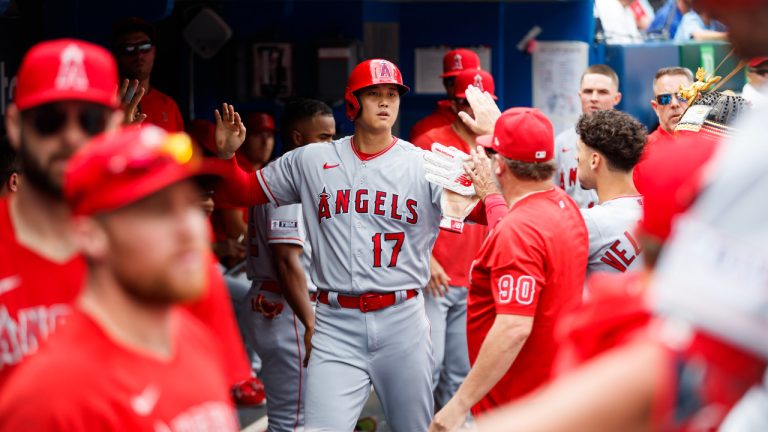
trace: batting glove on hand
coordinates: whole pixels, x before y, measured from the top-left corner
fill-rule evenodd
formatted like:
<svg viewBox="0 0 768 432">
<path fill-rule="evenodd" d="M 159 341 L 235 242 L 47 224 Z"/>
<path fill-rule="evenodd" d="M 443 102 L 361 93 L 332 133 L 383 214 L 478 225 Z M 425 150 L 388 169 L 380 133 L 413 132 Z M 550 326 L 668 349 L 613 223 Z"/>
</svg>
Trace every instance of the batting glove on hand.
<svg viewBox="0 0 768 432">
<path fill-rule="evenodd" d="M 445 146 L 439 143 L 432 143 L 432 152 L 424 152 L 424 158 L 425 162 L 424 166 L 426 173 L 425 177 L 427 181 L 464 196 L 472 196 L 477 195 L 471 180 L 466 174 L 463 164 L 470 159 L 469 155 L 455 148 Z"/>
</svg>

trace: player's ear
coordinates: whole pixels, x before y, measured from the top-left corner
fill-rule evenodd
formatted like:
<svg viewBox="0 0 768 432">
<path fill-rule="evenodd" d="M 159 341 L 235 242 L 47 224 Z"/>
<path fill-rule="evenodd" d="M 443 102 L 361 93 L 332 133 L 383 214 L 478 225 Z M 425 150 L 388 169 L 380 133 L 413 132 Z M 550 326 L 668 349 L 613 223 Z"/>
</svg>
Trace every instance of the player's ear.
<svg viewBox="0 0 768 432">
<path fill-rule="evenodd" d="M 104 259 L 109 249 L 109 242 L 106 230 L 95 218 L 80 216 L 72 218 L 72 228 L 78 249 L 87 257 L 92 261 L 100 261 Z"/>
<path fill-rule="evenodd" d="M 14 150 L 18 151 L 20 146 L 21 116 L 20 112 L 14 103 L 8 106 L 5 117 L 5 124 L 8 138 L 11 146 Z"/>
<path fill-rule="evenodd" d="M 8 181 L 8 186 L 9 190 L 13 192 L 17 192 L 20 184 L 21 177 L 20 177 L 19 173 L 12 173 Z"/>
<path fill-rule="evenodd" d="M 290 133 L 291 142 L 292 148 L 296 148 L 302 145 L 303 140 L 303 136 L 302 135 L 299 131 L 294 129 Z"/>
<path fill-rule="evenodd" d="M 597 170 L 599 166 L 603 163 L 603 159 L 601 155 L 597 152 L 594 151 L 590 153 L 590 167 L 593 171 Z"/>
</svg>

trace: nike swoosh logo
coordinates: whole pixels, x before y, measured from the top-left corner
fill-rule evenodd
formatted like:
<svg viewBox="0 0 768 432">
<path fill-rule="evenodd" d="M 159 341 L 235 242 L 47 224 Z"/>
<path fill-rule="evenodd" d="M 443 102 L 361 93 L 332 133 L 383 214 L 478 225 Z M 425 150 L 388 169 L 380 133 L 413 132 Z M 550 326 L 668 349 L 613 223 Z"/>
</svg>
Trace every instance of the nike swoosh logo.
<svg viewBox="0 0 768 432">
<path fill-rule="evenodd" d="M 323 168 L 327 170 L 328 169 L 334 168 L 340 166 L 340 164 L 331 165 L 326 162 L 323 166 Z"/>
<path fill-rule="evenodd" d="M 160 392 L 155 385 L 149 385 L 139 394 L 131 399 L 131 407 L 137 415 L 144 417 L 148 416 L 154 409 L 160 397 Z"/>
<path fill-rule="evenodd" d="M 21 277 L 17 275 L 13 275 L 0 279 L 0 295 L 4 294 L 15 289 L 20 286 L 21 282 Z"/>
</svg>

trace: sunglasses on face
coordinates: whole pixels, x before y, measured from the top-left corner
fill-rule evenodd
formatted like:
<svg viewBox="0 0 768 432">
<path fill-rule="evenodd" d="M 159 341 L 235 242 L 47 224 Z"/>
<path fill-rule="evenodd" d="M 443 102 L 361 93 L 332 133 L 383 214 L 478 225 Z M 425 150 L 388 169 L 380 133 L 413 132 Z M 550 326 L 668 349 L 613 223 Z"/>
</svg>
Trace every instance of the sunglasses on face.
<svg viewBox="0 0 768 432">
<path fill-rule="evenodd" d="M 750 69 L 749 72 L 752 73 L 759 75 L 764 77 L 764 76 L 768 75 L 768 69 Z"/>
<path fill-rule="evenodd" d="M 154 44 L 150 41 L 137 42 L 139 43 L 121 45 L 119 49 L 119 53 L 124 56 L 130 56 L 135 55 L 138 53 L 148 53 L 152 48 Z"/>
<path fill-rule="evenodd" d="M 676 94 L 668 93 L 664 94 L 660 94 L 655 97 L 656 102 L 660 105 L 664 106 L 672 103 L 672 97 L 676 97 L 679 103 L 685 103 L 688 101 Z"/>
<path fill-rule="evenodd" d="M 456 77 L 447 77 L 445 78 L 443 78 L 443 82 L 444 86 L 448 86 L 448 87 L 456 85 L 455 84 Z"/>
<path fill-rule="evenodd" d="M 33 127 L 41 136 L 50 136 L 59 133 L 69 121 L 71 116 L 75 116 L 79 126 L 88 136 L 93 136 L 104 131 L 106 128 L 109 112 L 108 108 L 95 105 L 86 105 L 71 109 L 67 109 L 57 103 L 43 105 L 29 111 L 29 116 Z"/>
<path fill-rule="evenodd" d="M 458 105 L 465 106 L 469 106 L 469 103 L 467 99 L 463 98 L 454 98 L 454 100 Z"/>
</svg>

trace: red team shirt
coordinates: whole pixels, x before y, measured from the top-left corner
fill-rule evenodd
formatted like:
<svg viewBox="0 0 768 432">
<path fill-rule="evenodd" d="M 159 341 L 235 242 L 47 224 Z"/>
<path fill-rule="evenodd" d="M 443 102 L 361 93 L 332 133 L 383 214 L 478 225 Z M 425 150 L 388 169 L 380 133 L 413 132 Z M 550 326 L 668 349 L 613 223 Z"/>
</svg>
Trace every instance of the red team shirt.
<svg viewBox="0 0 768 432">
<path fill-rule="evenodd" d="M 472 224 L 465 224 L 462 233 L 457 233 L 441 230 L 433 248 L 432 254 L 445 270 L 450 280 L 450 286 L 469 287 L 469 268 L 487 233 L 487 226 Z M 469 154 L 469 145 L 457 135 L 449 124 L 426 132 L 414 140 L 413 144 L 430 152 L 432 143 L 437 142 L 447 146 L 454 147 Z"/>
<path fill-rule="evenodd" d="M 562 312 L 576 307 L 581 300 L 588 254 L 588 234 L 578 208 L 562 189 L 553 187 L 549 190 L 530 194 L 515 203 L 507 214 L 497 225 L 483 244 L 472 266 L 467 316 L 467 331 L 470 362 L 474 364 L 484 340 L 498 314 L 509 314 L 535 317 L 531 333 L 509 370 L 484 398 L 471 409 L 476 415 L 525 395 L 548 379 L 556 349 L 554 326 L 557 318 Z"/>
<path fill-rule="evenodd" d="M 635 167 L 633 173 L 633 180 L 636 187 L 642 183 L 639 179 L 642 177 L 645 166 L 645 161 L 654 150 L 657 143 L 661 140 L 665 140 L 669 138 L 670 134 L 664 130 L 660 125 L 658 128 L 647 136 L 645 147 L 644 147 L 640 162 Z M 643 191 L 638 188 L 638 192 L 642 195 Z"/>
<path fill-rule="evenodd" d="M 437 103 L 435 111 L 415 124 L 410 131 L 410 138 L 412 143 L 421 135 L 433 129 L 451 124 L 456 120 L 457 115 L 453 110 L 451 102 L 448 100 L 442 100 Z"/>
<path fill-rule="evenodd" d="M 139 107 L 140 112 L 147 115 L 145 122 L 159 126 L 169 132 L 180 132 L 184 130 L 184 122 L 177 104 L 171 97 L 161 92 L 155 88 L 151 88 L 149 92 L 143 96 L 140 102 Z"/>
<path fill-rule="evenodd" d="M 169 359 L 159 359 L 116 342 L 85 314 L 76 310 L 70 314 L 67 325 L 60 329 L 54 338 L 12 376 L 0 395 L 0 430 L 129 431 L 178 432 L 207 431 L 239 431 L 235 410 L 231 401 L 221 359 L 211 353 L 216 352 L 216 342 L 202 324 L 181 308 L 175 308 L 172 322 L 173 351 Z"/>
<path fill-rule="evenodd" d="M 26 357 L 35 353 L 40 345 L 64 322 L 71 311 L 73 303 L 84 286 L 86 274 L 86 264 L 84 258 L 79 255 L 64 263 L 50 261 L 18 243 L 10 216 L 7 198 L 0 200 L 0 390 L 10 374 Z M 234 317 L 231 303 L 224 280 L 216 268 L 216 259 L 211 254 L 208 289 L 204 297 L 186 307 L 218 337 L 220 353 L 227 363 L 226 369 L 230 384 L 250 378 L 250 368 Z"/>
</svg>

